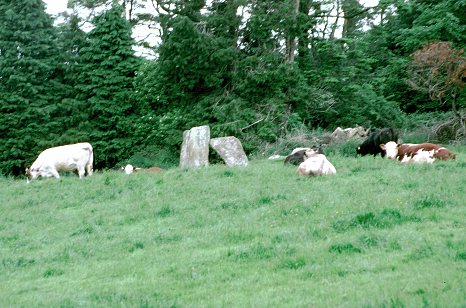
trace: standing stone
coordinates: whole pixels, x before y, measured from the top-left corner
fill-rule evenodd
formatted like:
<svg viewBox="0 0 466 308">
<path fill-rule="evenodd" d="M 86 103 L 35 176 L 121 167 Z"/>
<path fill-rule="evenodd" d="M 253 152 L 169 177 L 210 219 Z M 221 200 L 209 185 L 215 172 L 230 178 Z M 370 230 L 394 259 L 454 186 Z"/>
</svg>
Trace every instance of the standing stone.
<svg viewBox="0 0 466 308">
<path fill-rule="evenodd" d="M 231 136 L 227 137 L 214 138 L 210 140 L 210 144 L 215 151 L 220 155 L 225 162 L 227 166 L 248 166 L 248 159 L 244 151 L 241 142 L 235 137 Z"/>
<path fill-rule="evenodd" d="M 342 129 L 341 127 L 337 127 L 330 137 L 331 138 L 331 142 L 339 142 L 346 141 L 353 138 L 357 137 L 358 138 L 362 138 L 367 137 L 369 130 L 370 129 L 366 130 L 361 126 L 357 126 L 359 127 L 352 128 L 348 128 Z"/>
<path fill-rule="evenodd" d="M 201 126 L 199 127 L 194 127 L 189 130 L 184 131 L 183 136 L 183 140 L 181 152 L 180 157 L 180 168 L 200 167 L 208 165 L 209 145 L 210 135 L 210 130 L 209 126 Z"/>
</svg>

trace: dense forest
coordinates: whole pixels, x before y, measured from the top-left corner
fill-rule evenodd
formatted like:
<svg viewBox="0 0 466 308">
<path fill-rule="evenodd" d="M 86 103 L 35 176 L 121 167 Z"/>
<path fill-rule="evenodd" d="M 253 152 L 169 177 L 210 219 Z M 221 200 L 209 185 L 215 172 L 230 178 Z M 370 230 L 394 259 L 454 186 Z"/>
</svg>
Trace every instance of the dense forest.
<svg viewBox="0 0 466 308">
<path fill-rule="evenodd" d="M 357 0 L 123 0 L 73 0 L 68 3 L 70 9 L 56 20 L 46 13 L 42 0 L 0 0 L 0 168 L 0 174 L 18 176 L 47 147 L 86 141 L 94 145 L 96 169 L 112 168 L 132 158 L 142 164 L 177 164 L 183 131 L 192 127 L 208 124 L 214 137 L 233 135 L 241 139 L 247 153 L 254 153 L 263 145 L 294 134 L 359 125 L 370 128 L 389 126 L 405 130 L 422 123 L 447 129 L 438 142 L 466 142 L 466 94 L 466 64 L 464 50 L 466 43 L 466 0 L 380 0 L 373 6 L 364 5 Z M 156 44 L 132 38 L 133 29 L 142 25 L 149 27 L 158 39 Z M 150 48 L 156 57 L 136 56 L 135 46 Z"/>
</svg>

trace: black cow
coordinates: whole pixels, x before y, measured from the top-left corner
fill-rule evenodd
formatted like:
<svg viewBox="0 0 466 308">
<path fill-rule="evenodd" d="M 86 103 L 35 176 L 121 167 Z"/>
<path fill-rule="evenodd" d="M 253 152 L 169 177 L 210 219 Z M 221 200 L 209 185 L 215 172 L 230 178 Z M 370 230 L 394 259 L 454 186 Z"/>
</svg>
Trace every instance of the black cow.
<svg viewBox="0 0 466 308">
<path fill-rule="evenodd" d="M 296 149 L 292 151 L 292 153 L 285 158 L 284 164 L 285 164 L 289 163 L 294 165 L 298 165 L 306 160 L 306 155 L 305 155 L 307 151 L 312 151 L 319 154 L 324 154 L 323 150 L 320 146 L 318 147 L 315 146 L 311 148 L 303 148 L 299 150 L 296 151 Z"/>
<path fill-rule="evenodd" d="M 370 134 L 367 138 L 361 145 L 356 148 L 356 153 L 363 156 L 366 155 L 371 154 L 375 157 L 379 152 L 383 158 L 386 153 L 380 148 L 380 144 L 384 144 L 390 141 L 398 142 L 398 135 L 393 128 L 384 128 L 380 130 Z"/>
</svg>

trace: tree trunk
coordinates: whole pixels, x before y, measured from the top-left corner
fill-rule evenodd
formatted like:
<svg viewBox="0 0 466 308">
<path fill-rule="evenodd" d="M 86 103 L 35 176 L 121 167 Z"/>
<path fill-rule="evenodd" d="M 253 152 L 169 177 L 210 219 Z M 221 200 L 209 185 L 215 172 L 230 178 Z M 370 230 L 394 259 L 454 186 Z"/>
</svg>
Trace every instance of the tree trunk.
<svg viewBox="0 0 466 308">
<path fill-rule="evenodd" d="M 290 0 L 293 1 L 292 10 L 293 8 L 292 15 L 292 20 L 293 26 L 292 26 L 290 31 L 287 36 L 286 44 L 287 56 L 287 61 L 291 63 L 294 62 L 294 59 L 297 46 L 297 38 L 296 33 L 297 23 L 297 19 L 299 12 L 299 0 Z"/>
</svg>

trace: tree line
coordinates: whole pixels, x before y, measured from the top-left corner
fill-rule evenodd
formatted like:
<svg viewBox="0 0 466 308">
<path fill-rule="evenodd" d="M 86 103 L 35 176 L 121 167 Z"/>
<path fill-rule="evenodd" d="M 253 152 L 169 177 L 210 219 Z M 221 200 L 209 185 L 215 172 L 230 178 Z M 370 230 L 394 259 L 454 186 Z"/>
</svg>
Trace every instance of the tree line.
<svg viewBox="0 0 466 308">
<path fill-rule="evenodd" d="M 408 115 L 449 113 L 459 129 L 464 127 L 466 68 L 464 50 L 466 39 L 466 0 L 381 0 L 375 7 L 365 7 L 356 0 L 229 0 L 195 1 L 172 0 L 75 0 L 68 3 L 75 10 L 62 16 L 64 21 L 57 25 L 46 12 L 42 0 L 0 0 L 0 134 L 0 173 L 19 176 L 42 150 L 51 146 L 88 141 L 95 147 L 95 169 L 111 168 L 128 159 L 137 160 L 141 166 L 155 164 L 177 164 L 183 130 L 208 123 L 213 136 L 233 135 L 241 139 L 247 153 L 253 153 L 262 143 L 272 143 L 296 130 L 329 129 L 359 125 L 367 127 L 404 127 Z M 133 47 L 138 44 L 148 47 L 147 42 L 136 42 L 132 37 L 132 28 L 142 23 L 151 25 L 161 42 L 153 49 L 157 56 L 151 59 L 136 56 Z M 79 13 L 81 8 L 99 9 L 87 21 Z M 85 32 L 81 28 L 84 20 L 92 24 L 92 30 Z"/>
</svg>

